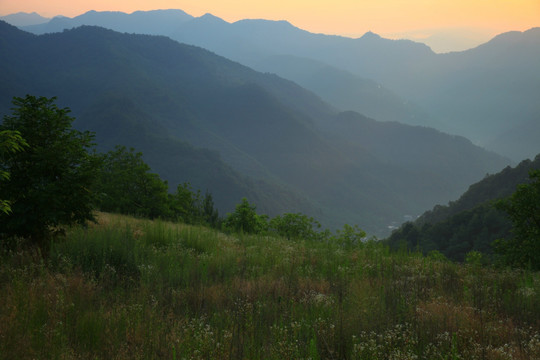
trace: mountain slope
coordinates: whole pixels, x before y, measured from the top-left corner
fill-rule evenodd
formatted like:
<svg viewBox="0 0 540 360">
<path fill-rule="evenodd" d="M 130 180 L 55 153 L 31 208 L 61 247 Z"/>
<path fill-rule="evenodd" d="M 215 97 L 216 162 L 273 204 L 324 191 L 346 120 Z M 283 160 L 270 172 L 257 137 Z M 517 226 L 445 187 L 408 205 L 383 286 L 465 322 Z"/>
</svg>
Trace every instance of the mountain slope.
<svg viewBox="0 0 540 360">
<path fill-rule="evenodd" d="M 253 67 L 261 71 L 275 73 L 284 78 L 294 81 L 303 87 L 312 91 L 323 99 L 337 108 L 346 111 L 353 110 L 380 121 L 394 121 L 414 125 L 433 125 L 434 120 L 418 107 L 398 96 L 393 92 L 372 80 L 363 78 L 347 71 L 336 68 L 314 60 L 285 55 L 275 55 L 252 62 Z"/>
<path fill-rule="evenodd" d="M 59 16 L 39 24 L 24 26 L 23 29 L 36 34 L 43 34 L 57 32 L 85 25 L 99 26 L 121 32 L 159 35 L 173 31 L 183 22 L 193 19 L 193 17 L 181 10 L 155 10 L 151 11 L 138 11 L 128 14 L 122 12 L 108 11 L 99 12 L 95 11 L 89 11 L 81 15 L 71 18 Z"/>
<path fill-rule="evenodd" d="M 232 29 L 230 24 L 210 14 L 195 19 L 179 10 L 162 10 L 128 14 L 117 12 L 101 12 L 91 11 L 73 18 L 56 18 L 45 24 L 22 27 L 27 31 L 37 34 L 57 32 L 83 25 L 96 25 L 122 32 L 169 35 L 182 42 L 204 47 L 230 58 L 241 62 L 260 71 L 275 73 L 284 78 L 292 80 L 315 93 L 341 110 L 354 110 L 383 121 L 400 121 L 405 123 L 427 125 L 429 121 L 421 111 L 411 106 L 387 89 L 383 88 L 372 80 L 363 79 L 353 74 L 307 58 L 285 56 L 266 56 L 267 51 L 256 44 L 255 37 L 264 41 L 269 39 L 269 32 L 275 37 L 276 26 L 280 28 L 284 38 L 289 36 L 290 29 L 296 29 L 287 22 L 243 21 L 233 24 L 238 28 Z M 283 38 L 278 41 L 273 40 L 272 47 L 282 47 Z M 247 42 L 240 46 L 231 46 L 239 38 Z M 251 34 L 244 36 L 242 32 L 244 27 L 248 27 Z M 298 41 L 304 40 L 300 37 Z"/>
<path fill-rule="evenodd" d="M 520 141 L 515 137 L 504 137 L 506 131 L 516 132 L 525 127 L 540 136 L 537 127 L 527 125 L 540 122 L 540 106 L 537 100 L 540 94 L 540 28 L 502 34 L 482 46 L 462 52 L 435 54 L 427 46 L 410 41 L 385 39 L 373 33 L 368 33 L 357 39 L 308 33 L 284 21 L 246 20 L 230 23 L 209 14 L 196 18 L 184 18 L 160 33 L 182 42 L 200 46 L 260 71 L 268 71 L 264 64 L 277 56 L 310 59 L 376 82 L 395 93 L 406 102 L 417 104 L 421 110 L 415 112 L 428 115 L 424 123 L 408 116 L 380 119 L 427 125 L 443 131 L 465 136 L 476 143 L 513 158 L 515 161 L 535 155 L 540 149 L 540 145 L 533 140 Z M 327 73 L 318 80 L 314 77 L 311 84 L 302 83 L 336 106 L 342 106 L 331 96 L 337 92 L 321 92 L 330 77 L 336 89 L 344 89 L 349 85 L 339 74 Z M 39 32 L 48 27 L 56 31 L 82 24 L 98 24 L 99 14 L 85 14 L 70 20 L 62 19 L 61 26 L 46 25 L 27 28 Z M 284 77 L 288 72 L 287 64 L 274 63 L 270 70 Z M 341 110 L 356 110 L 378 118 L 380 114 L 350 106 L 352 99 Z M 364 103 L 381 101 L 371 93 L 359 92 L 357 96 L 366 96 Z M 128 32 L 149 32 L 144 27 L 133 23 Z M 116 30 L 127 31 L 116 24 L 109 22 L 105 25 Z M 384 106 L 390 108 L 394 104 L 391 97 L 385 100 Z M 343 93 L 338 99 L 353 96 Z M 297 77 L 289 77 L 297 82 Z"/>
<path fill-rule="evenodd" d="M 533 161 L 529 160 L 522 161 L 516 168 L 507 167 L 497 174 L 487 176 L 482 180 L 470 186 L 468 190 L 457 200 L 452 202 L 445 206 L 437 205 L 431 210 L 426 212 L 413 223 L 407 223 L 391 235 L 387 241 L 394 248 L 405 246 L 412 248 L 418 247 L 426 253 L 432 250 L 437 250 L 453 260 L 463 261 L 467 252 L 474 250 L 489 254 L 492 253 L 491 245 L 496 239 L 508 237 L 510 234 L 511 224 L 505 213 L 496 209 L 493 204 L 496 200 L 508 197 L 516 190 L 517 185 L 528 182 L 530 169 L 540 169 L 540 154 Z"/>
<path fill-rule="evenodd" d="M 18 13 L 12 14 L 4 16 L 0 16 L 0 20 L 4 21 L 12 25 L 17 26 L 28 26 L 33 25 L 44 24 L 50 21 L 51 19 L 43 17 L 36 13 L 35 12 L 31 13 L 20 12 Z"/>
<path fill-rule="evenodd" d="M 505 138 L 503 133 L 523 124 L 540 121 L 540 106 L 537 100 L 540 95 L 540 34 L 540 28 L 500 35 L 488 43 L 468 51 L 443 54 L 434 54 L 425 46 L 408 41 L 392 41 L 369 33 L 358 39 L 352 39 L 308 33 L 283 22 L 255 21 L 242 21 L 231 24 L 222 23 L 217 34 L 214 28 L 205 28 L 198 23 L 196 18 L 183 24 L 170 36 L 178 40 L 199 45 L 259 70 L 266 70 L 258 65 L 266 59 L 278 56 L 291 56 L 312 59 L 349 72 L 361 77 L 374 80 L 393 91 L 406 100 L 417 104 L 430 116 L 426 124 L 444 131 L 464 136 L 495 151 L 510 155 L 516 160 L 532 156 L 540 150 L 540 145 L 535 141 L 520 142 L 512 138 Z M 287 73 L 287 68 L 276 62 L 271 70 L 283 76 Z M 325 87 L 324 77 L 309 89 Z M 190 27 L 197 27 L 197 36 L 191 37 Z M 520 151 L 506 152 L 509 148 L 516 148 Z M 409 121 L 405 116 L 401 121 Z M 530 127 L 537 134 L 536 128 Z"/>
<path fill-rule="evenodd" d="M 95 131 L 102 147 L 107 148 L 117 143 L 132 146 L 143 152 L 149 164 L 173 185 L 190 180 L 196 188 L 208 189 L 218 198 L 217 190 L 224 193 L 219 210 L 230 209 L 239 199 L 234 200 L 232 195 L 254 196 L 259 209 L 271 215 L 285 211 L 303 211 L 319 219 L 328 226 L 340 226 L 345 222 L 358 224 L 373 233 L 382 233 L 388 223 L 411 213 L 418 213 L 438 202 L 445 201 L 487 172 L 502 168 L 508 161 L 455 137 L 439 134 L 441 141 L 428 141 L 434 133 L 393 123 L 368 122 L 373 131 L 369 139 L 360 137 L 365 128 L 337 126 L 342 115 L 311 93 L 291 82 L 269 74 L 262 74 L 199 48 L 180 44 L 165 37 L 122 34 L 96 27 L 81 27 L 63 33 L 35 36 L 23 32 L 0 22 L 0 50 L 4 55 L 0 60 L 0 65 L 9 70 L 0 86 L 0 112 L 8 113 L 11 96 L 29 93 L 58 97 L 61 106 L 69 106 L 77 120 L 76 127 Z M 422 162 L 425 154 L 439 154 L 445 161 L 429 163 L 434 167 L 427 172 Z M 182 155 L 205 159 L 198 168 Z M 186 143 L 193 147 L 210 149 L 215 152 L 188 152 Z M 409 142 L 431 144 L 420 151 Z M 225 190 L 221 185 L 239 183 L 234 189 Z M 409 133 L 401 142 L 392 134 Z M 448 181 L 442 177 L 450 173 L 459 174 Z M 219 162 L 216 152 L 228 166 Z M 402 163 L 409 156 L 415 160 Z M 463 156 L 460 149 L 465 149 L 467 156 Z M 221 176 L 232 180 L 220 181 Z"/>
</svg>

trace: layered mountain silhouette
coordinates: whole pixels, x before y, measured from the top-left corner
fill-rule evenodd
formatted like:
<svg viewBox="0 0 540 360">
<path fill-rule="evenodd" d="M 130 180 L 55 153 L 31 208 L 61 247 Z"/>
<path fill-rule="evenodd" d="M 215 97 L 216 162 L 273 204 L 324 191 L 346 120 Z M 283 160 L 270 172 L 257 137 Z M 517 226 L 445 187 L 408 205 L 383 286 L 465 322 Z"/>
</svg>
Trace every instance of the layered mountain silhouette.
<svg viewBox="0 0 540 360">
<path fill-rule="evenodd" d="M 0 16 L 0 20 L 1 20 L 16 26 L 26 26 L 42 24 L 49 22 L 52 19 L 43 17 L 35 12 L 30 13 L 21 12 L 5 16 Z"/>
<path fill-rule="evenodd" d="M 37 36 L 0 22 L 1 75 L 0 88 L 0 114 L 8 114 L 12 96 L 23 96 L 28 93 L 43 96 L 57 96 L 59 105 L 71 107 L 78 128 L 95 131 L 100 149 L 107 150 L 118 144 L 132 146 L 143 153 L 148 164 L 174 187 L 187 180 L 196 188 L 211 191 L 221 212 L 231 211 L 243 195 L 258 205 L 258 211 L 273 215 L 283 212 L 301 211 L 320 219 L 326 226 L 335 227 L 347 223 L 358 224 L 370 233 L 383 234 L 389 222 L 401 220 L 404 214 L 417 214 L 437 203 L 448 201 L 486 173 L 499 170 L 508 163 L 506 159 L 477 147 L 465 138 L 447 135 L 436 130 L 390 122 L 379 122 L 353 112 L 340 112 L 297 84 L 272 74 L 263 74 L 200 48 L 182 44 L 162 36 L 124 34 L 98 27 L 86 26 L 59 33 Z"/>
<path fill-rule="evenodd" d="M 342 110 L 355 110 L 381 120 L 394 120 L 406 123 L 427 125 L 443 131 L 465 136 L 475 143 L 517 160 L 533 156 L 540 151 L 540 145 L 535 139 L 539 138 L 540 106 L 539 98 L 540 68 L 540 27 L 527 31 L 502 34 L 485 44 L 467 51 L 442 54 L 436 54 L 425 45 L 405 40 L 387 40 L 371 32 L 357 39 L 310 33 L 295 27 L 286 21 L 246 20 L 230 23 L 209 14 L 196 18 L 175 9 L 157 12 L 138 12 L 131 14 L 90 12 L 71 19 L 64 18 L 52 19 L 49 23 L 24 28 L 35 33 L 50 32 L 81 25 L 98 25 L 124 32 L 162 34 L 184 43 L 200 46 L 260 71 L 270 71 L 299 83 Z M 305 70 L 301 76 L 291 72 L 290 56 L 295 58 L 295 67 L 313 68 L 313 60 L 331 68 L 320 67 L 307 80 Z M 405 110 L 401 118 L 394 112 L 374 111 L 364 104 L 383 104 L 379 108 L 398 109 L 397 100 Z M 371 85 L 362 81 L 367 79 L 375 83 L 385 91 L 366 91 Z M 506 136 L 507 133 L 523 133 L 531 135 L 521 140 L 516 136 Z M 344 78 L 344 71 L 353 75 Z"/>
<path fill-rule="evenodd" d="M 101 12 L 93 11 L 88 12 L 73 18 L 58 16 L 40 24 L 25 26 L 24 30 L 37 34 L 60 32 L 67 29 L 84 25 L 91 25 L 103 27 L 121 32 L 133 33 L 150 34 L 158 35 L 176 30 L 179 24 L 194 18 L 181 10 L 154 10 L 152 11 L 138 11 L 128 14 L 122 12 L 108 11 Z M 9 23 L 9 18 L 4 20 Z"/>
</svg>

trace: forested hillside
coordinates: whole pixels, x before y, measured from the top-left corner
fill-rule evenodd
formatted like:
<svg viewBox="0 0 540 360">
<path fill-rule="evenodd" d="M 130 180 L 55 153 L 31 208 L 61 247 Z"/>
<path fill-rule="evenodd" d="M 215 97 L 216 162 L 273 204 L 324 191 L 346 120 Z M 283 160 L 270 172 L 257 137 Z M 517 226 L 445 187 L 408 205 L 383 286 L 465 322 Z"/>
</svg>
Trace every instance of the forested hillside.
<svg viewBox="0 0 540 360">
<path fill-rule="evenodd" d="M 529 183 L 529 172 L 534 169 L 540 169 L 540 154 L 533 160 L 525 160 L 514 168 L 507 167 L 497 174 L 489 175 L 479 182 L 472 185 L 459 199 L 444 206 L 438 205 L 431 210 L 426 212 L 415 221 L 404 225 L 393 233 L 387 241 L 393 248 L 406 247 L 413 249 L 418 249 L 426 253 L 436 249 L 452 260 L 464 261 L 467 252 L 476 251 L 492 255 L 494 241 L 512 236 L 511 230 L 512 225 L 507 213 L 495 206 L 497 200 L 506 198 L 513 194 L 519 184 Z"/>
</svg>

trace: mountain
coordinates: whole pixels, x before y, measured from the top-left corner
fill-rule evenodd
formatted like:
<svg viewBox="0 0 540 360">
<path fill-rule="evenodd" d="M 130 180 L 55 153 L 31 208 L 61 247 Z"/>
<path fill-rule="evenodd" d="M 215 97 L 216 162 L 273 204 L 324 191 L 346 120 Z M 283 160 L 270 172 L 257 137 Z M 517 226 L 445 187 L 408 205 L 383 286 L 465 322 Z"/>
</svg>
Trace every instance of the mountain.
<svg viewBox="0 0 540 360">
<path fill-rule="evenodd" d="M 341 110 L 355 110 L 377 119 L 389 121 L 399 121 L 416 125 L 429 125 L 426 114 L 406 100 L 401 98 L 372 80 L 378 76 L 371 74 L 365 78 L 345 70 L 350 66 L 343 64 L 337 64 L 329 58 L 321 58 L 320 54 L 330 55 L 336 52 L 344 55 L 339 58 L 347 64 L 354 64 L 360 59 L 362 67 L 379 68 L 382 63 L 388 63 L 390 57 L 405 59 L 409 56 L 414 57 L 410 61 L 417 61 L 417 55 L 410 47 L 417 48 L 424 54 L 433 53 L 423 45 L 407 41 L 394 41 L 383 39 L 370 32 L 360 39 L 354 40 L 342 37 L 313 34 L 297 28 L 285 21 L 243 20 L 231 24 L 209 13 L 197 18 L 180 18 L 170 26 L 171 31 L 164 31 L 160 33 L 183 43 L 199 46 L 263 72 L 271 72 L 296 82 L 315 93 Z M 38 34 L 56 32 L 82 25 L 96 25 L 124 32 L 152 34 L 156 33 L 139 24 L 153 23 L 155 18 L 161 16 L 166 17 L 159 22 L 167 23 L 167 19 L 173 17 L 174 10 L 167 10 L 159 13 L 152 12 L 140 13 L 139 17 L 146 16 L 148 20 L 142 21 L 135 18 L 135 14 L 128 14 L 92 11 L 70 19 L 62 18 L 43 25 L 24 27 L 25 30 Z M 374 49 L 381 47 L 379 43 L 383 44 L 384 54 L 376 55 L 376 60 L 361 60 L 366 53 L 375 53 Z M 392 68 L 400 68 L 391 64 Z"/>
<path fill-rule="evenodd" d="M 12 14 L 5 16 L 0 16 L 0 20 L 4 21 L 12 25 L 17 26 L 27 26 L 47 23 L 52 19 L 48 18 L 45 18 L 34 12 L 30 13 L 19 12 L 19 13 Z"/>
<path fill-rule="evenodd" d="M 151 11 L 138 11 L 128 14 L 121 12 L 107 11 L 101 12 L 93 11 L 89 11 L 81 15 L 71 18 L 60 16 L 56 17 L 45 23 L 23 26 L 24 30 L 37 34 L 60 32 L 64 30 L 85 25 L 90 25 L 103 27 L 121 32 L 161 35 L 175 31 L 179 24 L 193 19 L 193 17 L 181 10 L 153 10 Z"/>
<path fill-rule="evenodd" d="M 499 35 L 489 42 L 476 48 L 458 53 L 442 54 L 431 71 L 418 70 L 418 75 L 423 72 L 432 79 L 417 90 L 422 93 L 417 101 L 430 113 L 437 112 L 440 121 L 449 125 L 483 145 L 516 159 L 534 156 L 539 150 L 540 143 L 536 140 L 540 134 L 536 125 L 540 122 L 540 104 L 537 100 L 540 92 L 540 27 L 523 32 L 512 32 Z M 531 138 L 518 139 L 514 137 L 506 137 L 507 133 L 526 127 L 531 133 Z M 435 81 L 439 86 L 432 86 Z"/>
<path fill-rule="evenodd" d="M 0 22 L 1 34 L 0 47 L 3 53 L 10 53 L 0 61 L 5 70 L 0 88 L 0 114 L 10 113 L 12 96 L 23 96 L 27 93 L 58 97 L 59 106 L 70 106 L 76 119 L 75 126 L 81 129 L 95 131 L 97 135 L 98 148 L 103 151 L 109 150 L 117 144 L 131 146 L 143 152 L 145 160 L 151 165 L 152 169 L 168 180 L 172 190 L 180 183 L 191 182 L 195 189 L 210 190 L 221 213 L 234 210 L 234 206 L 244 195 L 257 204 L 259 211 L 272 214 L 290 209 L 319 215 L 318 206 L 285 186 L 251 178 L 238 172 L 225 163 L 217 151 L 202 149 L 186 142 L 185 138 L 197 132 L 189 123 L 192 115 L 180 105 L 181 99 L 172 100 L 164 84 L 152 81 L 145 72 L 149 71 L 156 75 L 158 68 L 155 63 L 151 67 L 143 65 L 147 53 L 166 59 L 167 54 L 156 53 L 154 44 L 166 43 L 166 47 L 179 48 L 184 55 L 184 63 L 198 63 L 201 50 L 190 47 L 181 47 L 176 43 L 164 38 L 127 36 L 97 28 L 84 28 L 64 34 L 36 37 Z M 239 158 L 237 162 L 250 167 L 250 158 L 207 131 L 196 135 L 208 142 L 222 142 L 215 146 L 228 149 Z M 138 39 L 129 45 L 143 45 L 135 51 L 139 57 L 128 51 L 115 36 L 126 39 Z M 171 117 L 185 118 L 186 122 L 177 125 L 176 131 L 184 131 L 184 137 L 171 135 Z M 39 61 L 31 56 L 36 51 L 42 55 Z M 189 59 L 192 52 L 196 53 L 194 58 Z M 211 62 L 215 57 L 209 56 Z"/>
<path fill-rule="evenodd" d="M 533 141 L 521 142 L 503 136 L 515 127 L 522 127 L 531 122 L 540 122 L 540 105 L 537 99 L 540 93 L 540 29 L 504 34 L 481 46 L 467 51 L 442 54 L 436 54 L 424 45 L 404 40 L 388 40 L 370 32 L 358 39 L 353 39 L 309 33 L 287 23 L 253 20 L 240 21 L 232 24 L 224 23 L 217 27 L 204 28 L 196 18 L 181 25 L 177 31 L 169 36 L 177 40 L 201 46 L 222 55 L 262 71 L 268 70 L 259 64 L 272 62 L 278 56 L 285 56 L 310 59 L 376 82 L 395 93 L 407 103 L 416 104 L 427 117 L 426 121 L 420 123 L 414 118 L 404 116 L 400 121 L 412 124 L 424 124 L 448 132 L 465 136 L 477 143 L 518 160 L 536 154 L 540 149 L 540 143 Z M 317 92 L 316 89 L 324 88 L 328 82 L 328 77 L 321 77 L 319 81 L 313 76 L 309 88 L 315 91 L 326 100 L 339 106 L 344 110 L 362 110 L 343 103 L 339 104 L 331 97 L 332 93 Z M 271 70 L 280 75 L 298 81 L 296 77 L 290 76 L 286 67 L 275 62 Z M 346 89 L 348 81 L 334 74 L 331 81 Z M 378 100 L 356 93 L 370 103 Z M 346 98 L 345 92 L 338 92 L 334 95 L 341 99 Z M 385 108 L 392 108 L 393 101 L 384 102 Z M 516 150 L 509 153 L 508 148 Z M 540 135 L 536 130 L 533 135 Z"/>
<path fill-rule="evenodd" d="M 358 224 L 371 233 L 383 234 L 389 222 L 401 219 L 404 214 L 417 214 L 436 203 L 450 199 L 486 173 L 503 168 L 509 161 L 479 148 L 466 139 L 423 128 L 388 122 L 379 122 L 354 113 L 341 113 L 312 93 L 289 81 L 272 74 L 263 74 L 197 47 L 182 44 L 161 36 L 123 34 L 102 28 L 85 26 L 60 33 L 37 36 L 26 33 L 0 22 L 0 50 L 5 55 L 0 60 L 3 69 L 0 87 L 0 114 L 9 113 L 11 97 L 30 93 L 45 96 L 57 96 L 61 106 L 70 106 L 76 119 L 77 128 L 95 131 L 100 148 L 107 149 L 116 144 L 132 146 L 143 153 L 150 166 L 167 180 L 172 187 L 189 180 L 195 188 L 208 189 L 214 194 L 221 212 L 233 208 L 243 195 L 256 203 L 260 211 L 273 215 L 286 211 L 304 211 L 331 227 L 341 226 L 344 222 Z"/>
<path fill-rule="evenodd" d="M 360 77 L 350 72 L 336 68 L 314 60 L 285 55 L 277 56 L 266 57 L 255 62 L 251 66 L 261 71 L 275 73 L 282 77 L 293 81 L 316 94 L 335 107 L 345 111 L 352 110 L 381 121 L 391 121 L 414 125 L 433 126 L 435 121 L 424 111 L 418 106 L 400 97 L 380 84 L 370 79 Z"/>
<path fill-rule="evenodd" d="M 498 173 L 487 176 L 482 180 L 470 186 L 468 190 L 457 200 L 451 202 L 445 206 L 437 205 L 431 210 L 426 212 L 413 223 L 407 223 L 397 230 L 386 241 L 394 248 L 406 246 L 412 249 L 418 248 L 426 253 L 432 250 L 437 250 L 453 260 L 463 261 L 467 252 L 474 250 L 489 254 L 492 253 L 491 244 L 497 239 L 509 237 L 511 228 L 511 224 L 505 213 L 493 207 L 496 200 L 505 198 L 513 194 L 518 185 L 529 181 L 529 171 L 533 169 L 540 169 L 540 154 L 533 160 L 526 160 L 519 163 L 515 168 L 507 167 Z"/>
<path fill-rule="evenodd" d="M 493 139 L 485 144 L 487 148 L 497 148 L 502 153 L 513 159 L 519 158 L 521 156 L 530 152 L 530 150 L 536 146 L 540 137 L 540 118 L 532 117 L 529 121 L 520 122 L 514 125 L 509 126 L 507 130 L 501 133 Z"/>
<path fill-rule="evenodd" d="M 502 34 L 485 44 L 467 51 L 436 54 L 423 44 L 405 40 L 388 40 L 370 32 L 357 39 L 309 33 L 285 21 L 245 20 L 229 23 L 210 14 L 199 17 L 183 16 L 169 25 L 159 33 L 184 43 L 200 46 L 260 71 L 269 71 L 298 82 L 342 110 L 355 110 L 381 120 L 399 121 L 411 124 L 431 126 L 443 131 L 464 136 L 489 149 L 511 157 L 516 161 L 533 156 L 540 151 L 540 144 L 533 140 L 540 135 L 537 124 L 540 120 L 540 106 L 537 100 L 540 93 L 540 28 Z M 84 24 L 105 26 L 118 31 L 142 33 L 158 33 L 156 29 L 146 29 L 143 20 L 131 21 L 128 27 L 120 25 L 120 21 L 104 21 L 112 16 L 108 13 L 93 12 L 71 19 L 54 19 L 48 24 L 24 28 L 37 33 L 56 31 Z M 290 61 L 274 61 L 283 57 L 314 61 L 332 68 L 315 74 L 308 80 L 291 74 Z M 396 101 L 402 100 L 403 117 L 398 119 L 394 110 L 374 112 L 370 104 L 381 103 L 385 109 L 400 109 Z M 366 91 L 366 85 L 359 78 L 373 81 L 387 91 Z M 516 133 L 521 131 L 532 132 L 531 137 L 521 141 L 515 136 L 506 137 L 506 133 Z M 140 18 L 169 14 L 172 9 L 159 14 L 139 13 Z M 123 16 L 135 19 L 135 14 Z M 347 78 L 343 72 L 354 75 Z"/>
</svg>

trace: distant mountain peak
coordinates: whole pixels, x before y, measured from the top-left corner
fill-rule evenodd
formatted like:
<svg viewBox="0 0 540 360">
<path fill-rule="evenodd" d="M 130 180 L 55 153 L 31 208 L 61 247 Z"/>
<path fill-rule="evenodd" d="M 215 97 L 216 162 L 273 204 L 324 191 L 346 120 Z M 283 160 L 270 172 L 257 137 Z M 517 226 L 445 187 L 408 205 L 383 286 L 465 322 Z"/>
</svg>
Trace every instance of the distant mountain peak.
<svg viewBox="0 0 540 360">
<path fill-rule="evenodd" d="M 468 51 L 475 51 L 478 49 L 497 49 L 501 46 L 514 46 L 527 43 L 536 45 L 540 44 L 540 27 L 536 27 L 525 31 L 510 31 L 503 33 L 497 35 L 487 42 L 477 47 Z"/>
<path fill-rule="evenodd" d="M 202 20 L 216 22 L 222 23 L 226 23 L 226 21 L 210 13 L 206 13 L 197 19 Z"/>
<path fill-rule="evenodd" d="M 266 24 L 271 24 L 275 25 L 276 24 L 289 27 L 295 27 L 289 21 L 285 20 L 278 20 L 258 19 L 241 19 L 243 20 L 239 20 L 235 23 L 252 23 L 254 22 Z"/>
<path fill-rule="evenodd" d="M 186 15 L 189 17 L 193 17 L 181 9 L 157 9 L 155 10 L 150 10 L 146 11 L 140 10 L 134 12 L 131 14 L 137 14 L 156 13 L 167 13 L 181 15 Z"/>
<path fill-rule="evenodd" d="M 34 16 L 36 15 L 41 16 L 36 12 L 30 12 L 32 13 L 24 12 L 19 12 L 12 14 L 6 16 L 22 15 L 30 15 Z"/>
<path fill-rule="evenodd" d="M 361 38 L 362 39 L 381 39 L 381 36 L 371 31 L 367 31 Z"/>
<path fill-rule="evenodd" d="M 0 20 L 3 20 L 15 26 L 24 26 L 40 24 L 45 23 L 51 19 L 43 17 L 35 12 L 30 13 L 22 12 L 17 13 L 8 15 L 0 17 Z"/>
</svg>

